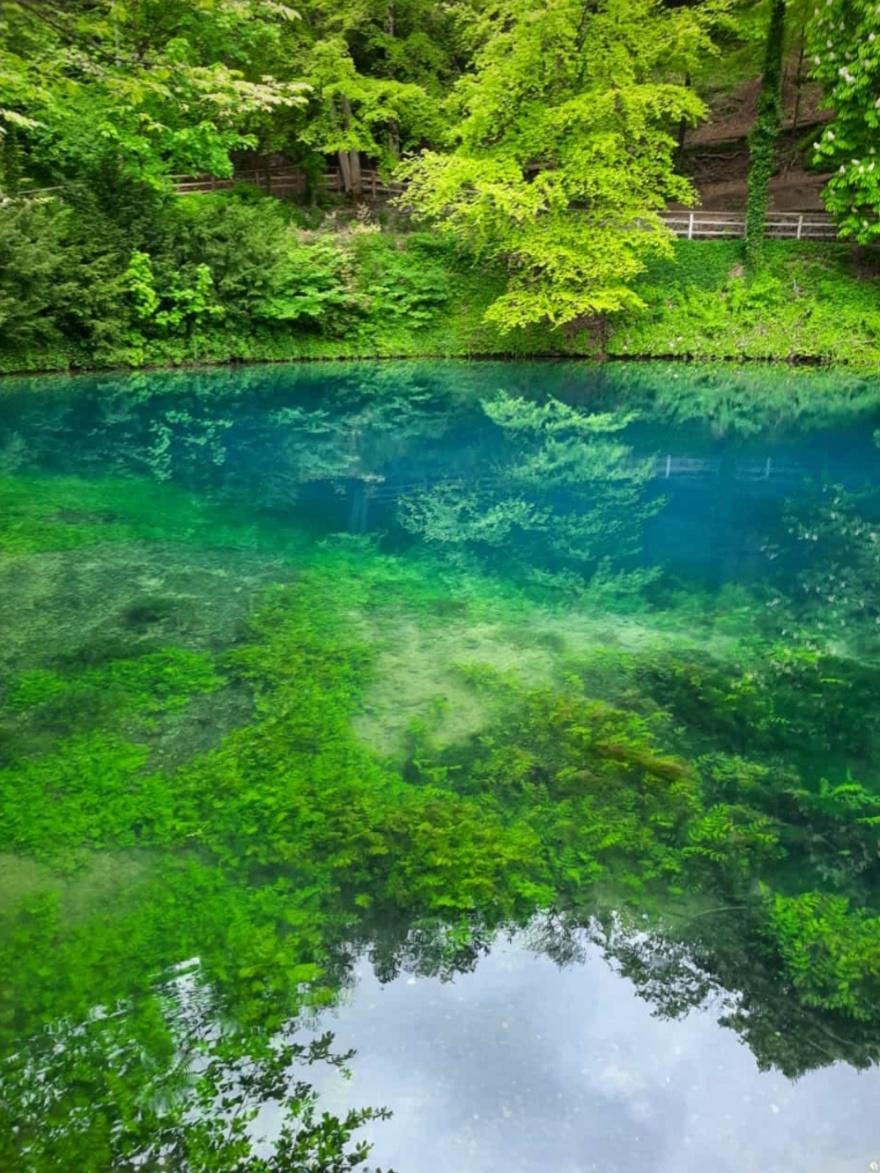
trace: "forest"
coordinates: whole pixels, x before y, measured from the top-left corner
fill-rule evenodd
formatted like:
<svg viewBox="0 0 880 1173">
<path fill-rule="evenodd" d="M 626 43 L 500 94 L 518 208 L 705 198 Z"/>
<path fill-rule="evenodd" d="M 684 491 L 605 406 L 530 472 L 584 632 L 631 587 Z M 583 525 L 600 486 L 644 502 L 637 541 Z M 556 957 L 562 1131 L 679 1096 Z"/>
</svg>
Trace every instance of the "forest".
<svg viewBox="0 0 880 1173">
<path fill-rule="evenodd" d="M 8 371 L 257 359 L 399 355 L 560 354 L 836 359 L 871 364 L 880 352 L 875 250 L 880 230 L 880 176 L 874 157 L 880 137 L 880 21 L 870 0 L 698 0 L 694 3 L 495 0 L 310 0 L 297 6 L 266 0 L 4 0 L 0 8 L 0 369 Z M 676 241 L 662 221 L 663 209 L 700 203 L 704 157 L 686 145 L 724 122 L 726 108 L 749 85 L 752 97 L 736 132 L 750 160 L 738 202 L 746 215 L 745 240 Z M 773 186 L 795 166 L 817 176 L 838 242 L 764 239 Z M 276 198 L 252 177 L 280 162 L 302 178 L 296 198 Z M 365 170 L 397 186 L 393 200 L 368 200 Z M 181 179 L 234 180 L 221 190 L 181 195 Z"/>
</svg>

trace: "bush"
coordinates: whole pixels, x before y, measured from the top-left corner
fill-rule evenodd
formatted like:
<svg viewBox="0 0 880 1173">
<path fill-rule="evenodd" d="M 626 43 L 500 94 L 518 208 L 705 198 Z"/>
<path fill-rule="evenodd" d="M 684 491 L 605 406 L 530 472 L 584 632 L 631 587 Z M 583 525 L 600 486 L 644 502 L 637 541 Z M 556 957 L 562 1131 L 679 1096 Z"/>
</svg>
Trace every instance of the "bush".
<svg viewBox="0 0 880 1173">
<path fill-rule="evenodd" d="M 11 199 L 0 203 L 0 345 L 5 349 L 26 349 L 35 345 L 56 343 L 62 336 L 61 320 L 77 291 L 78 255 L 70 250 L 70 212 L 53 200 Z"/>
<path fill-rule="evenodd" d="M 567 334 L 543 326 L 502 335 L 483 316 L 503 285 L 503 273 L 477 269 L 444 233 L 381 231 L 371 217 L 322 229 L 304 228 L 304 211 L 249 188 L 180 198 L 107 175 L 99 184 L 65 188 L 64 200 L 10 200 L 0 206 L 0 371 L 76 366 L 174 364 L 179 362 L 420 355 L 590 355 L 595 347 L 590 327 Z M 610 355 L 776 358 L 806 357 L 874 364 L 880 357 L 880 315 L 877 279 L 859 279 L 845 246 L 791 241 L 768 241 L 762 275 L 750 281 L 744 274 L 740 241 L 677 242 L 673 261 L 657 261 L 643 275 L 637 287 L 646 309 L 610 321 L 605 344 Z"/>
<path fill-rule="evenodd" d="M 419 326 L 429 320 L 451 300 L 453 274 L 447 249 L 439 239 L 426 233 L 415 233 L 406 238 L 378 233 L 358 237 L 356 248 L 357 268 L 360 283 L 365 291 L 370 316 L 377 322 L 392 320 Z"/>
</svg>

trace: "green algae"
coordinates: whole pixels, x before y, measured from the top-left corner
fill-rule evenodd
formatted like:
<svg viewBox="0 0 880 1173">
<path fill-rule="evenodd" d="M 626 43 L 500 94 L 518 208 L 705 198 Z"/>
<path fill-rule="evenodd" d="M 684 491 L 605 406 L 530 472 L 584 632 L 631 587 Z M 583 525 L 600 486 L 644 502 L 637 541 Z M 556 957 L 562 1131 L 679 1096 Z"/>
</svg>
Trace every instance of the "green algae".
<svg viewBox="0 0 880 1173">
<path fill-rule="evenodd" d="M 873 499 L 840 491 L 806 521 L 796 502 L 777 517 L 764 574 L 720 586 L 638 561 L 645 531 L 664 504 L 651 491 L 647 460 L 627 458 L 629 418 L 521 403 L 493 391 L 480 415 L 503 437 L 492 485 L 411 491 L 400 500 L 396 542 L 361 533 L 321 533 L 268 498 L 248 508 L 240 471 L 219 496 L 155 476 L 14 475 L 3 482 L 3 660 L 0 848 L 9 877 L 0 914 L 0 1039 L 7 1072 L 0 1156 L 9 1167 L 97 1169 L 141 1158 L 162 1134 L 183 1168 L 240 1168 L 240 1134 L 202 1136 L 184 1106 L 200 1101 L 222 1130 L 211 1096 L 249 1056 L 278 1092 L 268 1047 L 305 1014 L 341 995 L 360 951 L 369 948 L 386 974 L 400 966 L 452 975 L 501 932 L 528 924 L 561 956 L 567 926 L 604 925 L 603 947 L 635 976 L 651 968 L 651 950 L 692 959 L 703 984 L 743 999 L 731 1020 L 761 1061 L 794 1073 L 838 1057 L 863 1065 L 880 1052 L 876 957 L 880 954 L 880 781 L 870 587 L 875 580 Z M 331 430 L 337 445 L 316 463 L 306 444 L 286 440 L 298 496 L 324 475 L 334 500 L 353 426 L 311 418 L 308 443 Z M 212 1056 L 209 1078 L 188 1055 L 183 1025 L 196 989 L 199 1045 Z M 686 1007 L 702 996 L 671 972 L 662 992 L 645 978 L 645 996 Z M 286 1109 L 304 1144 L 317 1143 L 305 1093 Z M 850 583 L 839 607 L 818 604 L 844 563 Z M 101 1058 L 125 1053 L 126 1075 L 108 1081 Z"/>
<path fill-rule="evenodd" d="M 158 712 L 183 706 L 190 696 L 215 690 L 222 683 L 208 655 L 179 648 L 164 648 L 130 659 L 113 659 L 102 665 L 88 668 L 73 676 L 49 669 L 31 669 L 15 678 L 9 690 L 8 703 L 14 711 L 49 704 L 57 705 L 78 704 L 84 697 L 95 706 L 105 702 L 114 715 Z"/>
</svg>

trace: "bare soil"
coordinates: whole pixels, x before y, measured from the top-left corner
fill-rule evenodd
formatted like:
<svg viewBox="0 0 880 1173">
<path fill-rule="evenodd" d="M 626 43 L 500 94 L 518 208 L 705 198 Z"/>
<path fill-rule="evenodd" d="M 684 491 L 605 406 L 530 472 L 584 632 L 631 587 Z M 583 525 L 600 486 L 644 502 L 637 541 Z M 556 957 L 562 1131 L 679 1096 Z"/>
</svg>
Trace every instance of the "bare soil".
<svg viewBox="0 0 880 1173">
<path fill-rule="evenodd" d="M 687 133 L 683 144 L 682 166 L 694 181 L 700 196 L 700 206 L 708 210 L 741 211 L 746 203 L 749 162 L 748 137 L 756 116 L 760 79 L 754 78 L 731 94 L 716 99 L 710 119 Z M 824 211 L 821 193 L 828 176 L 808 169 L 811 144 L 817 138 L 823 124 L 831 118 L 832 112 L 823 106 L 821 89 L 813 83 L 796 84 L 797 61 L 792 59 L 787 66 L 783 88 L 783 123 L 778 148 L 778 170 L 770 185 L 770 211 Z"/>
</svg>

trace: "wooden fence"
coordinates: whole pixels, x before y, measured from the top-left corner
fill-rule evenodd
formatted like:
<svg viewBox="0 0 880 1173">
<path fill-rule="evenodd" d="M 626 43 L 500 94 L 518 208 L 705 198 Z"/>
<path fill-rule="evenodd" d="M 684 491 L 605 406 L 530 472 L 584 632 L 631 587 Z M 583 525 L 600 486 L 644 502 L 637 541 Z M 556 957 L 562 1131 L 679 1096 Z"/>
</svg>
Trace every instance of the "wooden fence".
<svg viewBox="0 0 880 1173">
<path fill-rule="evenodd" d="M 174 175 L 170 177 L 178 194 L 202 194 L 217 191 L 229 190 L 239 183 L 251 184 L 283 199 L 304 194 L 307 187 L 306 174 L 290 167 L 289 169 L 254 169 L 237 171 L 233 177 L 225 179 L 211 176 L 192 176 Z"/>
<path fill-rule="evenodd" d="M 661 212 L 661 217 L 665 223 L 678 237 L 687 239 L 744 238 L 746 218 L 744 213 L 701 210 L 685 210 Z M 791 239 L 836 240 L 837 230 L 831 217 L 824 213 L 816 212 L 767 212 L 765 234 L 768 238 Z"/>
<path fill-rule="evenodd" d="M 180 194 L 229 189 L 237 182 L 251 183 L 282 198 L 305 193 L 307 187 L 305 173 L 292 169 L 282 170 L 260 169 L 237 172 L 234 179 L 218 180 L 211 177 L 174 177 L 176 189 Z M 745 213 L 704 210 L 670 211 L 661 213 L 662 220 L 678 237 L 688 239 L 743 238 L 745 233 Z M 765 235 L 770 238 L 792 239 L 835 240 L 838 233 L 830 216 L 820 212 L 768 212 Z M 361 196 L 373 199 L 389 199 L 401 194 L 406 186 L 403 182 L 383 179 L 374 169 L 363 169 L 361 173 Z M 319 185 L 325 192 L 341 194 L 343 190 L 342 177 L 338 170 L 332 170 L 319 177 Z"/>
<path fill-rule="evenodd" d="M 281 169 L 264 169 L 238 170 L 232 179 L 219 179 L 209 176 L 171 176 L 178 194 L 194 194 L 229 189 L 238 183 L 249 183 L 281 198 L 305 194 L 308 187 L 306 173 L 293 168 Z M 382 178 L 375 169 L 361 169 L 361 194 L 372 199 L 391 198 L 402 193 L 406 185 L 399 181 L 389 181 Z M 344 191 L 341 173 L 337 170 L 331 170 L 317 177 L 317 185 L 323 191 L 340 194 Z"/>
<path fill-rule="evenodd" d="M 252 184 L 280 198 L 304 197 L 308 187 L 307 175 L 301 170 L 277 165 L 272 167 L 245 169 L 236 172 L 233 178 L 221 179 L 210 176 L 171 175 L 177 194 L 195 194 L 229 190 L 239 183 Z M 677 237 L 696 240 L 745 237 L 745 213 L 707 210 L 669 210 L 661 214 L 661 219 Z M 837 232 L 833 220 L 825 213 L 809 211 L 799 212 L 771 212 L 767 214 L 765 234 L 768 238 L 783 239 L 836 240 Z M 403 182 L 383 179 L 376 170 L 364 168 L 361 173 L 360 195 L 372 200 L 391 199 L 401 194 L 406 186 Z M 317 178 L 317 185 L 325 192 L 339 194 L 343 192 L 342 176 L 338 170 L 329 170 Z M 24 192 L 23 195 L 47 195 L 61 193 L 64 188 L 56 187 Z"/>
</svg>

